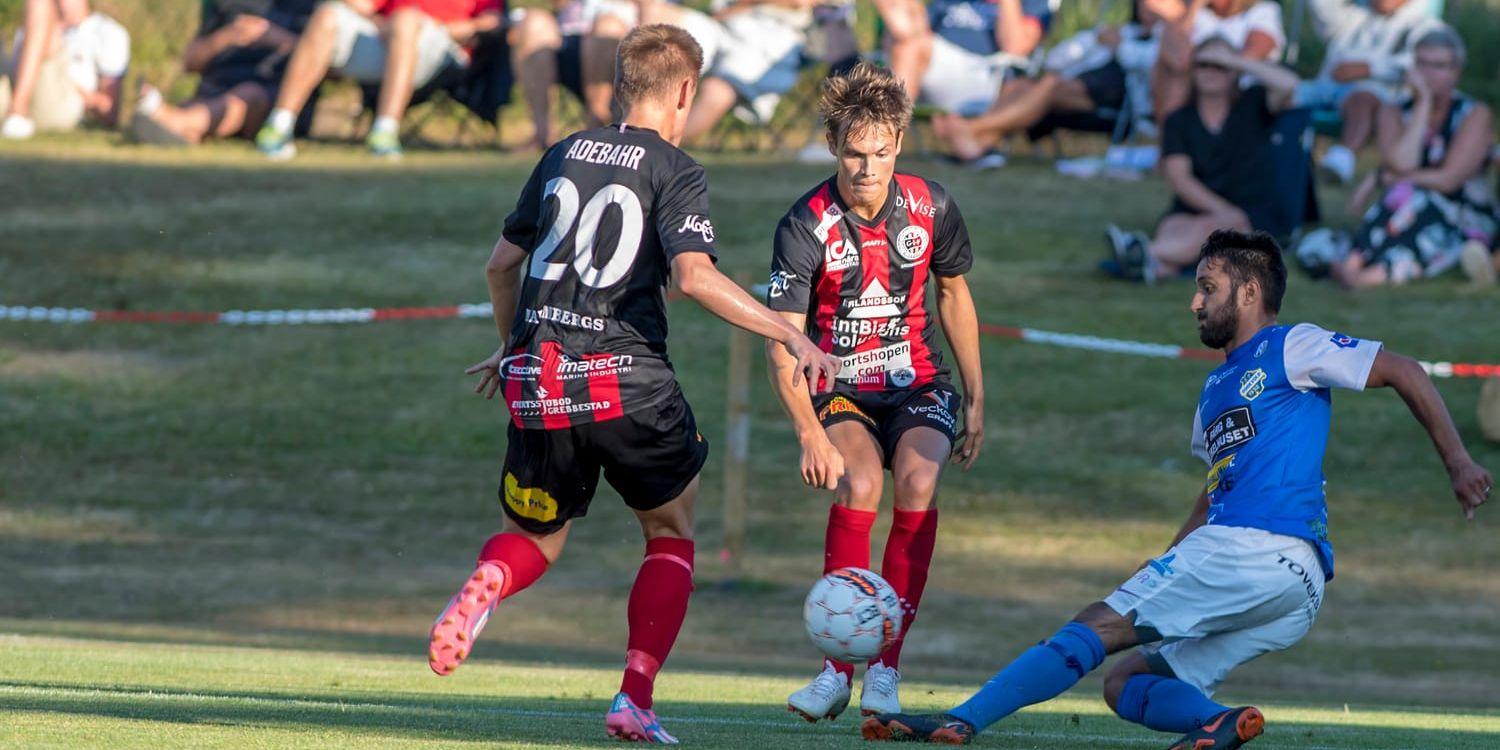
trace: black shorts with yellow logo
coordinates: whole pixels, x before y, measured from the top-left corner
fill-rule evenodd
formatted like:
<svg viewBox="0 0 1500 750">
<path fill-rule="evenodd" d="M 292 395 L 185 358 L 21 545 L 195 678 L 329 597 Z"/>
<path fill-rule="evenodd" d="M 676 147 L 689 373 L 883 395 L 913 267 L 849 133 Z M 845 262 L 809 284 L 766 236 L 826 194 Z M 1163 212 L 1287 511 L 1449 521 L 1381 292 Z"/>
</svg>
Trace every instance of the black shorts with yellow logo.
<svg viewBox="0 0 1500 750">
<path fill-rule="evenodd" d="M 697 476 L 708 456 L 708 444 L 697 429 L 693 414 L 680 391 L 661 402 L 606 421 L 553 430 L 523 429 L 511 424 L 508 431 L 509 442 L 499 494 L 506 515 L 528 532 L 542 534 L 554 532 L 570 519 L 584 516 L 597 488 L 600 472 L 630 508 L 641 511 L 652 510 L 679 496 Z"/>
<path fill-rule="evenodd" d="M 951 442 L 957 439 L 960 399 L 951 384 L 939 381 L 908 391 L 886 391 L 852 394 L 826 394 L 813 396 L 813 405 L 821 424 L 826 428 L 839 422 L 856 421 L 868 428 L 881 448 L 884 468 L 890 468 L 895 449 L 904 432 L 917 427 L 930 427 L 946 435 Z"/>
</svg>

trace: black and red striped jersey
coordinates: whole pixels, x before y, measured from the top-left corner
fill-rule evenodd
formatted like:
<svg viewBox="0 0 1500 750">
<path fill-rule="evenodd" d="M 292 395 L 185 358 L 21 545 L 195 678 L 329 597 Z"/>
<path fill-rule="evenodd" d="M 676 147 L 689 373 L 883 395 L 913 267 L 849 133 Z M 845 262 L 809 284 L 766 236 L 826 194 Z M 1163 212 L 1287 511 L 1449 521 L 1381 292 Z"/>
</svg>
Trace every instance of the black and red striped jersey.
<svg viewBox="0 0 1500 750">
<path fill-rule="evenodd" d="M 708 215 L 707 181 L 701 165 L 651 130 L 617 125 L 578 132 L 553 146 L 536 166 L 502 232 L 505 239 L 530 253 L 500 376 L 513 423 L 525 429 L 559 429 L 611 419 L 658 403 L 679 389 L 667 353 L 666 295 L 672 259 L 684 251 L 714 254 L 714 231 Z"/>
<path fill-rule="evenodd" d="M 839 194 L 835 178 L 830 178 L 799 199 L 781 221 L 776 232 L 767 301 L 772 310 L 806 313 L 806 334 L 824 350 L 840 358 L 842 366 L 834 392 L 851 393 L 909 389 L 947 378 L 948 372 L 935 337 L 936 322 L 928 307 L 927 283 L 931 275 L 956 276 L 968 272 L 974 259 L 965 223 L 951 196 L 938 184 L 916 176 L 897 173 L 893 178 L 886 203 L 872 222 L 851 212 Z"/>
</svg>

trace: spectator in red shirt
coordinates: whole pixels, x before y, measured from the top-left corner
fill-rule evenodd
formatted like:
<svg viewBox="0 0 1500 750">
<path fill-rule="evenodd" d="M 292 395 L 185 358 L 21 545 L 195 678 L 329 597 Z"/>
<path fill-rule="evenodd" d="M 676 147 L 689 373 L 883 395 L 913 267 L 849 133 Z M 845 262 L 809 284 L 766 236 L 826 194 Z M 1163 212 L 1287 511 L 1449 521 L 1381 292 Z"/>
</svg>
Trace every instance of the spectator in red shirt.
<svg viewBox="0 0 1500 750">
<path fill-rule="evenodd" d="M 402 155 L 398 127 L 414 89 L 426 84 L 449 65 L 467 66 L 469 48 L 480 34 L 498 30 L 502 24 L 502 0 L 331 0 L 315 10 L 293 53 L 273 109 L 256 138 L 257 148 L 271 159 L 285 160 L 296 156 L 292 135 L 296 116 L 328 71 L 366 83 L 380 83 L 375 122 L 366 141 L 373 154 L 394 159 Z"/>
</svg>

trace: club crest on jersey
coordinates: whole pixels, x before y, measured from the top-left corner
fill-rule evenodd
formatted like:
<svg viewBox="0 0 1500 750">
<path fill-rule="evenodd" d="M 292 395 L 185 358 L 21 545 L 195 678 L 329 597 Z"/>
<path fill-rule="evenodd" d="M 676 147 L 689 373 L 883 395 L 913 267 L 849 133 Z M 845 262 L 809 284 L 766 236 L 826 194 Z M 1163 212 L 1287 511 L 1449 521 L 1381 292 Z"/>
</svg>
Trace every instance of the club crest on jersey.
<svg viewBox="0 0 1500 750">
<path fill-rule="evenodd" d="M 912 384 L 915 380 L 916 375 L 912 368 L 901 368 L 890 372 L 889 377 L 891 384 L 897 387 L 906 387 Z"/>
<path fill-rule="evenodd" d="M 715 236 L 713 226 L 708 218 L 694 214 L 686 217 L 682 227 L 678 230 L 678 234 L 689 232 L 698 233 L 706 243 L 710 243 L 714 242 Z"/>
<path fill-rule="evenodd" d="M 1255 369 L 1246 372 L 1240 379 L 1239 394 L 1248 401 L 1253 401 L 1264 392 L 1267 375 L 1263 369 Z"/>
<path fill-rule="evenodd" d="M 831 272 L 845 270 L 857 266 L 860 261 L 860 256 L 853 243 L 846 240 L 835 240 L 827 243 L 825 247 L 825 270 Z"/>
<path fill-rule="evenodd" d="M 1334 332 L 1329 340 L 1339 348 L 1343 349 L 1350 348 L 1356 348 L 1359 344 L 1361 340 L 1349 336 L 1345 334 Z"/>
<path fill-rule="evenodd" d="M 907 225 L 898 235 L 896 243 L 896 249 L 899 255 L 904 259 L 911 262 L 916 262 L 923 258 L 930 245 L 930 237 L 925 229 L 916 225 Z"/>
</svg>

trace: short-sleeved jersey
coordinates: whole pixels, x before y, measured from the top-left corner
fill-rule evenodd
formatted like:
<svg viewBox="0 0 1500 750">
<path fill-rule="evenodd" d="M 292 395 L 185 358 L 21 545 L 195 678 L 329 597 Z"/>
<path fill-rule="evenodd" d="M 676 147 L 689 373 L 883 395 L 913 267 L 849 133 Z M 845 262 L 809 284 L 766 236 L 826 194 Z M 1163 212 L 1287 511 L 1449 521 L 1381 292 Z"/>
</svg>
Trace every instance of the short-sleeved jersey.
<svg viewBox="0 0 1500 750">
<path fill-rule="evenodd" d="M 530 253 L 508 344 L 510 356 L 501 363 L 500 373 L 513 421 L 525 429 L 560 429 L 610 419 L 653 405 L 678 391 L 667 353 L 666 295 L 672 259 L 683 252 L 702 252 L 714 256 L 714 231 L 709 219 L 706 174 L 700 164 L 650 130 L 617 125 L 578 132 L 552 147 L 535 168 L 503 230 L 503 238 Z"/>
<path fill-rule="evenodd" d="M 1308 540 L 1317 548 L 1327 577 L 1333 578 L 1333 551 L 1329 538 L 1322 463 L 1331 427 L 1331 388 L 1363 389 L 1382 343 L 1354 338 L 1305 323 L 1292 326 L 1269 326 L 1237 348 L 1207 378 L 1195 413 L 1192 452 L 1210 466 L 1205 488 L 1209 501 L 1208 524 L 1249 527 Z"/>
<path fill-rule="evenodd" d="M 850 394 L 916 388 L 948 376 L 940 348 L 935 341 L 936 323 L 928 308 L 926 286 L 930 275 L 955 276 L 968 272 L 974 259 L 965 223 L 954 201 L 939 184 L 918 177 L 899 173 L 893 177 L 886 204 L 872 222 L 848 210 L 832 177 L 799 199 L 780 222 L 775 237 L 767 304 L 773 310 L 807 314 L 806 334 L 824 350 L 840 358 L 842 365 L 834 392 Z"/>
</svg>

